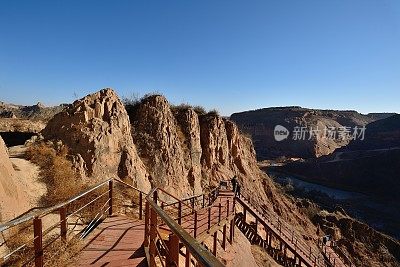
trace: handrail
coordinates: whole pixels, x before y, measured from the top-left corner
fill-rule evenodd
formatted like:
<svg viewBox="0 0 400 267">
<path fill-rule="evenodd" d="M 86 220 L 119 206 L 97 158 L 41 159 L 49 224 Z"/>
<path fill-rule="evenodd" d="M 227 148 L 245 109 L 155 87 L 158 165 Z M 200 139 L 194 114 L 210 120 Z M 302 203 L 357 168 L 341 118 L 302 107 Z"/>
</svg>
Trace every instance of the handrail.
<svg viewBox="0 0 400 267">
<path fill-rule="evenodd" d="M 241 205 L 245 205 L 249 210 L 252 214 L 252 215 L 257 217 L 259 221 L 264 221 L 264 219 L 268 219 L 264 217 L 265 215 L 261 213 L 256 209 L 254 210 L 255 211 L 251 210 L 255 208 L 247 206 L 252 204 L 244 202 L 244 200 L 238 197 L 236 197 L 238 201 Z M 311 260 L 310 253 L 309 251 L 303 251 L 303 248 L 299 246 L 296 245 L 295 247 L 295 251 L 298 249 L 303 253 L 305 257 Z M 280 233 L 274 231 L 277 230 L 279 231 L 279 229 L 271 229 L 273 228 L 269 229 L 277 236 L 281 237 Z M 315 252 L 311 254 L 316 258 L 315 254 L 314 254 Z M 284 236 L 289 239 L 291 238 L 285 235 Z M 297 253 L 299 256 L 301 255 Z M 274 226 L 273 223 L 272 226 Z M 289 244 L 288 244 L 289 246 L 291 245 Z M 253 212 L 258 212 L 256 213 Z M 297 237 L 296 238 L 297 240 Z"/>
<path fill-rule="evenodd" d="M 133 186 L 118 179 L 114 178 L 109 178 L 102 181 L 90 187 L 84 191 L 78 194 L 67 200 L 49 207 L 47 207 L 24 216 L 14 219 L 0 225 L 0 233 L 12 227 L 17 225 L 28 221 L 37 217 L 42 217 L 54 211 L 75 201 L 97 189 L 112 180 L 122 184 L 144 194 L 148 194 Z"/>
<path fill-rule="evenodd" d="M 32 214 L 26 215 L 16 219 L 13 219 L 7 222 L 0 225 L 0 232 L 2 232 L 12 227 L 17 225 L 28 221 L 35 218 L 36 217 L 42 217 L 56 210 L 73 202 L 78 199 L 95 190 L 112 180 L 114 178 L 110 178 L 106 180 L 96 184 L 83 192 L 78 194 L 71 198 L 65 201 L 39 211 L 33 212 Z"/>
<path fill-rule="evenodd" d="M 139 192 L 140 193 L 147 194 L 147 193 L 139 189 L 138 188 L 131 185 L 117 178 L 110 178 L 117 182 L 126 186 Z"/>
<path fill-rule="evenodd" d="M 201 262 L 203 266 L 210 267 L 223 267 L 224 265 L 209 251 L 187 232 L 151 199 L 154 191 L 160 188 L 154 188 L 150 192 L 146 197 L 147 201 L 151 207 L 170 229 L 180 240 L 186 247 L 195 258 Z"/>
</svg>

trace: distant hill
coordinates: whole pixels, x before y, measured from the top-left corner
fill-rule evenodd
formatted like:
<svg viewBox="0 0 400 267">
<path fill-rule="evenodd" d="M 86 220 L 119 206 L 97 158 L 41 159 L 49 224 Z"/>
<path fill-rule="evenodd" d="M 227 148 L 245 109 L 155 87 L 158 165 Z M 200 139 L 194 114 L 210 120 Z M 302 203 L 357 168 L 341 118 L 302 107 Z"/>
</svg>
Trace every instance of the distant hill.
<svg viewBox="0 0 400 267">
<path fill-rule="evenodd" d="M 50 120 L 54 115 L 62 111 L 66 105 L 64 104 L 57 106 L 50 107 L 46 107 L 42 104 L 40 102 L 35 105 L 29 106 L 11 104 L 0 101 L 0 118 L 11 118 L 26 119 L 46 121 Z"/>
<path fill-rule="evenodd" d="M 397 115 L 397 113 L 369 113 L 366 115 L 372 118 L 372 119 L 377 120 L 385 119 L 394 115 Z"/>
<path fill-rule="evenodd" d="M 387 149 L 395 147 L 400 147 L 400 115 L 398 114 L 370 123 L 366 127 L 365 136 L 364 140 L 356 140 L 352 141 L 345 147 L 338 150 L 341 151 L 367 150 L 380 149 Z"/>
<path fill-rule="evenodd" d="M 321 157 L 317 159 L 311 159 L 304 162 L 294 162 L 282 167 L 285 171 L 302 177 L 306 180 L 330 186 L 336 187 L 353 191 L 357 191 L 382 198 L 387 198 L 400 201 L 400 184 L 399 180 L 400 166 L 400 115 L 397 114 L 390 117 L 370 123 L 366 127 L 364 140 L 356 140 L 352 141 L 346 146 L 339 149 L 330 155 Z"/>
<path fill-rule="evenodd" d="M 348 144 L 349 140 L 332 139 L 324 138 L 324 130 L 331 127 L 338 129 L 343 126 L 353 128 L 356 126 L 361 127 L 381 118 L 386 118 L 394 114 L 391 113 L 372 113 L 365 115 L 353 110 L 325 110 L 311 109 L 294 106 L 288 107 L 274 107 L 235 113 L 230 116 L 231 120 L 235 121 L 242 131 L 252 136 L 257 154 L 259 160 L 281 157 L 292 157 L 311 158 L 318 157 L 329 154 L 339 148 Z M 296 126 L 321 130 L 318 134 L 309 139 L 309 133 L 307 133 L 304 140 L 293 140 L 293 131 Z M 274 127 L 277 125 L 282 125 L 290 131 L 291 135 L 283 141 L 277 142 L 274 137 Z"/>
</svg>

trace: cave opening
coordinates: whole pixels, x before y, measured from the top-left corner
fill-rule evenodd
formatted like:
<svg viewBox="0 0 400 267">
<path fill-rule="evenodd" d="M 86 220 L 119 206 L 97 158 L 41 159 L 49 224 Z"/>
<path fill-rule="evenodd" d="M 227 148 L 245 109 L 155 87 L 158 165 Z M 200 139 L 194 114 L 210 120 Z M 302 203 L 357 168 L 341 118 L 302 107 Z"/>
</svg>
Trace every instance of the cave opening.
<svg viewBox="0 0 400 267">
<path fill-rule="evenodd" d="M 0 132 L 0 135 L 4 141 L 7 147 L 15 146 L 20 145 L 24 145 L 26 141 L 30 139 L 32 136 L 36 135 L 36 133 L 30 132 Z"/>
</svg>

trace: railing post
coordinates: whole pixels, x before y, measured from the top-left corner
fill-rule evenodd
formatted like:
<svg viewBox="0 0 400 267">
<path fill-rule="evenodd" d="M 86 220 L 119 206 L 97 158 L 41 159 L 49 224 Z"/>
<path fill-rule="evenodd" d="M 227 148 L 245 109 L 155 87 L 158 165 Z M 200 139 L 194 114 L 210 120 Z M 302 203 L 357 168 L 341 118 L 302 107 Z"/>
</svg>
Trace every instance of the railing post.
<svg viewBox="0 0 400 267">
<path fill-rule="evenodd" d="M 198 237 L 197 236 L 197 222 L 198 218 L 197 218 L 198 216 L 197 211 L 195 211 L 194 216 L 194 238 Z"/>
<path fill-rule="evenodd" d="M 256 216 L 255 221 L 255 227 L 254 231 L 255 229 L 255 234 L 257 234 L 258 230 L 258 220 Z"/>
<path fill-rule="evenodd" d="M 39 218 L 35 217 L 33 221 L 34 231 L 34 241 L 35 261 L 35 267 L 42 267 L 44 262 L 43 260 L 43 256 L 42 237 L 43 239 L 42 232 L 42 220 Z"/>
<path fill-rule="evenodd" d="M 113 213 L 113 182 L 112 178 L 109 182 L 109 210 L 108 212 L 110 217 Z"/>
<path fill-rule="evenodd" d="M 143 206 L 143 195 L 141 191 L 139 194 L 139 219 L 142 220 Z"/>
<path fill-rule="evenodd" d="M 153 196 L 153 201 L 156 202 L 154 203 L 158 205 L 158 192 L 156 191 L 154 191 Z"/>
<path fill-rule="evenodd" d="M 203 194 L 202 197 L 202 208 L 206 207 L 205 206 L 205 194 Z"/>
<path fill-rule="evenodd" d="M 145 207 L 145 226 L 144 243 L 144 247 L 148 247 L 149 245 L 149 229 L 150 211 L 150 206 L 148 202 L 146 200 Z"/>
<path fill-rule="evenodd" d="M 227 218 L 229 218 L 229 216 L 230 206 L 229 208 L 230 204 L 229 199 L 227 199 Z"/>
<path fill-rule="evenodd" d="M 67 240 L 67 224 L 66 211 L 66 207 L 64 206 L 59 209 L 60 217 L 60 227 L 61 232 L 60 234 L 61 238 L 65 243 Z"/>
<path fill-rule="evenodd" d="M 179 237 L 174 234 L 170 234 L 169 237 L 168 243 L 167 243 L 169 254 L 167 254 L 166 261 L 166 266 L 174 266 L 179 267 Z"/>
<path fill-rule="evenodd" d="M 247 209 L 244 205 L 243 207 L 243 221 L 246 222 L 247 213 Z"/>
<path fill-rule="evenodd" d="M 151 207 L 150 226 L 150 242 L 149 246 L 150 262 L 150 267 L 155 267 L 156 265 L 155 259 L 156 251 L 156 238 L 157 232 L 156 234 L 157 220 L 157 216 L 156 211 L 152 208 Z"/>
<path fill-rule="evenodd" d="M 211 226 L 211 211 L 212 207 L 209 207 L 208 210 L 208 230 L 210 230 Z"/>
<path fill-rule="evenodd" d="M 220 201 L 218 208 L 218 223 L 222 222 L 221 221 L 221 215 L 222 205 Z"/>
<path fill-rule="evenodd" d="M 230 225 L 230 242 L 232 245 L 234 238 L 234 231 L 235 223 L 234 219 L 232 219 Z"/>
<path fill-rule="evenodd" d="M 213 255 L 216 256 L 217 252 L 217 237 L 218 231 L 215 231 L 214 235 L 213 236 Z"/>
<path fill-rule="evenodd" d="M 190 267 L 191 263 L 190 264 L 191 256 L 190 252 L 188 248 L 186 248 L 185 263 L 185 267 Z"/>
<path fill-rule="evenodd" d="M 224 224 L 223 229 L 223 235 L 222 246 L 225 251 L 226 249 L 226 232 L 227 228 L 226 224 Z"/>
<path fill-rule="evenodd" d="M 178 224 L 181 225 L 182 221 L 182 203 L 183 202 L 179 201 L 178 206 Z"/>
</svg>

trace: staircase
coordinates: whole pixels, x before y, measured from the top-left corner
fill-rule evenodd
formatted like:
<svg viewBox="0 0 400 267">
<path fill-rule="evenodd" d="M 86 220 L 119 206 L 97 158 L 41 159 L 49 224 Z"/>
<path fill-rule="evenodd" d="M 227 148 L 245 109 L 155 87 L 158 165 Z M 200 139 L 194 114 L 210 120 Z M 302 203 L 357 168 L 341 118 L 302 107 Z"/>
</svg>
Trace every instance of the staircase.
<svg viewBox="0 0 400 267">
<path fill-rule="evenodd" d="M 279 217 L 265 210 L 261 211 L 250 204 L 250 200 L 242 195 L 239 195 L 236 199 L 239 207 L 241 205 L 241 212 L 236 212 L 235 219 L 235 224 L 248 239 L 252 243 L 260 246 L 266 249 L 270 255 L 279 263 L 284 266 L 328 266 L 333 267 L 352 266 L 351 261 L 343 255 L 341 256 L 330 246 L 324 246 L 325 249 L 317 250 L 305 242 L 301 235 L 297 234 L 293 227 L 281 221 Z"/>
</svg>

